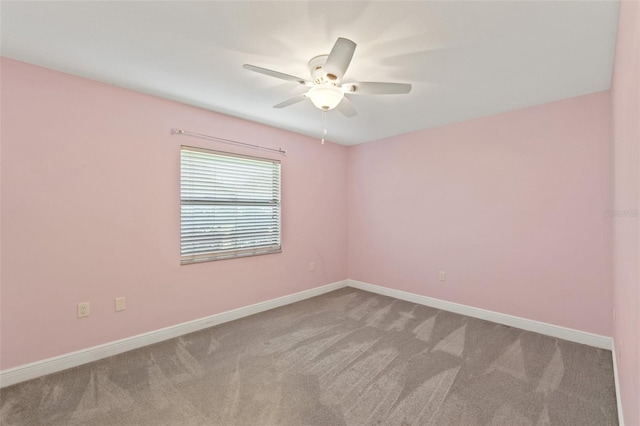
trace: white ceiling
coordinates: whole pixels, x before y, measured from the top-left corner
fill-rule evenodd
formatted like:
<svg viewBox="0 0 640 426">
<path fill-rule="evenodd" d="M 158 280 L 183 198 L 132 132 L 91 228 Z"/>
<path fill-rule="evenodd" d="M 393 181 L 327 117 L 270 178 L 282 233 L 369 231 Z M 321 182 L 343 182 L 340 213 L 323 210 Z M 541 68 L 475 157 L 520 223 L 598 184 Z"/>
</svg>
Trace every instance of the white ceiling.
<svg viewBox="0 0 640 426">
<path fill-rule="evenodd" d="M 407 95 L 351 96 L 359 115 L 350 119 L 333 110 L 327 114 L 328 139 L 346 146 L 413 131 L 609 89 L 611 82 L 619 2 L 615 1 L 448 1 L 334 2 L 319 0 L 311 1 L 237 1 L 181 2 L 1 1 L 1 52 L 3 56 L 320 138 L 322 115 L 308 100 L 280 110 L 271 106 L 306 90 L 301 86 L 242 69 L 244 62 L 309 79 L 307 63 L 312 56 L 328 53 L 338 36 L 349 38 L 359 45 L 343 81 L 384 81 L 412 83 L 413 91 Z"/>
</svg>

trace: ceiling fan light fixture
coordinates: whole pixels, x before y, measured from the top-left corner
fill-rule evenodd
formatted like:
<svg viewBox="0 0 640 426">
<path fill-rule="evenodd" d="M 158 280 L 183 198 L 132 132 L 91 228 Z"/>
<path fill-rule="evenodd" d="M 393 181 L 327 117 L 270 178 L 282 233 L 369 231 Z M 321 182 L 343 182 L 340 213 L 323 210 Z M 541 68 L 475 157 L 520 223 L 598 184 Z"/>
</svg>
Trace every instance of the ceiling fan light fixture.
<svg viewBox="0 0 640 426">
<path fill-rule="evenodd" d="M 300 84 L 311 88 L 305 93 L 301 94 L 272 106 L 276 108 L 283 108 L 308 99 L 320 110 L 325 111 L 336 109 L 346 117 L 354 117 L 357 112 L 346 95 L 385 95 L 406 94 L 411 91 L 411 84 L 405 83 L 375 82 L 362 82 L 342 83 L 342 79 L 350 64 L 357 44 L 348 39 L 339 37 L 328 55 L 318 55 L 309 60 L 308 65 L 311 81 L 272 70 L 248 64 L 242 65 L 245 69 L 265 75 Z"/>
<path fill-rule="evenodd" d="M 317 85 L 313 87 L 308 91 L 307 95 L 316 107 L 325 111 L 335 108 L 341 101 L 344 95 L 343 91 L 339 88 L 333 85 L 322 84 L 324 85 Z"/>
</svg>

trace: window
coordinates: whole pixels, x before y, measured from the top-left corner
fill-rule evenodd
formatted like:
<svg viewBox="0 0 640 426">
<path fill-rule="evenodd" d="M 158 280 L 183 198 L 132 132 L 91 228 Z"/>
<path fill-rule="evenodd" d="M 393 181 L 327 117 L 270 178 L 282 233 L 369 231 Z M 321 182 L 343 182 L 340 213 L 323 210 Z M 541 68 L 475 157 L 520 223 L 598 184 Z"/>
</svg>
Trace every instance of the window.
<svg viewBox="0 0 640 426">
<path fill-rule="evenodd" d="M 280 161 L 250 157 L 183 146 L 181 150 L 181 263 L 185 264 L 215 260 L 281 252 L 281 232 Z"/>
</svg>

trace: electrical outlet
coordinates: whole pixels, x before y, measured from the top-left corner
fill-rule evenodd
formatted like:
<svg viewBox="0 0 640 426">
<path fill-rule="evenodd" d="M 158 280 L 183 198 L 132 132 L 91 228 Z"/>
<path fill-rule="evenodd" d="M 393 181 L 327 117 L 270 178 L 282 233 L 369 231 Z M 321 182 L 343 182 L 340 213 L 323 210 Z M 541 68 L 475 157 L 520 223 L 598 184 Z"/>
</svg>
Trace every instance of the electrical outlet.
<svg viewBox="0 0 640 426">
<path fill-rule="evenodd" d="M 123 311 L 126 309 L 126 301 L 125 297 L 117 297 L 119 298 L 115 298 L 115 310 L 116 312 Z"/>
<path fill-rule="evenodd" d="M 314 272 L 315 270 L 315 264 L 314 262 L 310 262 L 309 265 L 309 270 L 310 272 Z"/>
<path fill-rule="evenodd" d="M 88 317 L 90 311 L 89 306 L 90 306 L 89 302 L 79 302 L 77 306 L 77 317 L 80 318 Z"/>
<path fill-rule="evenodd" d="M 439 280 L 442 281 L 446 281 L 446 272 L 444 271 L 439 271 Z"/>
</svg>

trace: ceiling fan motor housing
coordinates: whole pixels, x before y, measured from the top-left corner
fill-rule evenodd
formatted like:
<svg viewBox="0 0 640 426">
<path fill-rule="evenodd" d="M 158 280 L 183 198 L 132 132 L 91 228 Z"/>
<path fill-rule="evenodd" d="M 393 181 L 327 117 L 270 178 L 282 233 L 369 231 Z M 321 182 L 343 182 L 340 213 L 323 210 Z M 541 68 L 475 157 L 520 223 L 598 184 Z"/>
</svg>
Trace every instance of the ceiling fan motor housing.
<svg viewBox="0 0 640 426">
<path fill-rule="evenodd" d="M 326 73 L 323 67 L 326 62 L 328 55 L 324 55 L 319 55 L 312 58 L 308 63 L 310 74 L 313 80 L 317 84 L 323 84 L 330 83 L 337 86 L 340 83 L 336 75 Z"/>
</svg>

